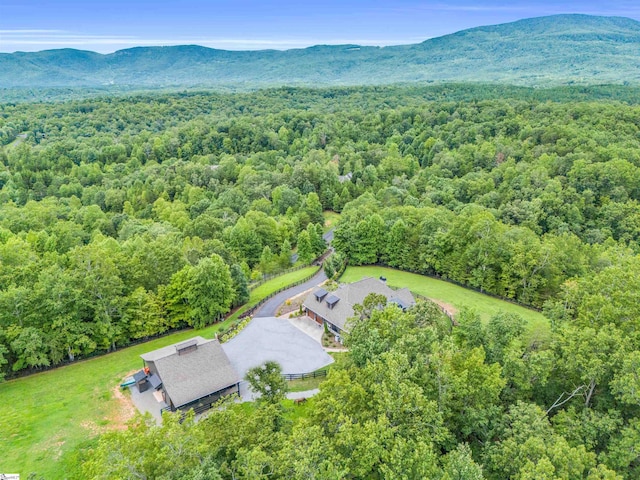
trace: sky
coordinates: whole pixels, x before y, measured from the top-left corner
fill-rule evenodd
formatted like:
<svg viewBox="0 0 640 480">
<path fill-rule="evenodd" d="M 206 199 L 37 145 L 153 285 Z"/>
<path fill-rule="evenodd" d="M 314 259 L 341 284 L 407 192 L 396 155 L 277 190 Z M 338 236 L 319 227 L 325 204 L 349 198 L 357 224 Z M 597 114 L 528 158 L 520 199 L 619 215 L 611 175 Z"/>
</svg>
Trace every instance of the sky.
<svg viewBox="0 0 640 480">
<path fill-rule="evenodd" d="M 578 13 L 612 16 L 622 16 L 640 20 L 640 1 L 636 0 L 475 0 L 441 0 L 429 1 L 407 0 L 388 1 L 372 0 L 280 0 L 276 1 L 238 0 L 225 1 L 211 0 L 150 1 L 122 0 L 0 0 L 0 52 L 35 51 L 58 48 L 74 48 L 105 53 L 136 46 L 191 44 L 231 50 L 281 49 L 300 48 L 320 44 L 394 45 L 415 43 L 468 28 L 509 22 L 524 18 L 566 13 Z"/>
</svg>

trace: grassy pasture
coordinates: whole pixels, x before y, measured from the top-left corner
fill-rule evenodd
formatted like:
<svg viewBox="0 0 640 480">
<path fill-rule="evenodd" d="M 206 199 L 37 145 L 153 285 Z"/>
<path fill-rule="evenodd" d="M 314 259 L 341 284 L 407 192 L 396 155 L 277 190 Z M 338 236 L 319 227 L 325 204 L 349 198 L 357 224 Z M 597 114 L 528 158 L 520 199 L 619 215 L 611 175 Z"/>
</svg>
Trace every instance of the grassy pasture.
<svg viewBox="0 0 640 480">
<path fill-rule="evenodd" d="M 127 374 L 143 366 L 140 354 L 199 335 L 211 339 L 218 330 L 231 324 L 245 308 L 241 308 L 226 320 L 199 330 L 190 329 L 104 355 L 45 372 L 9 381 L 0 385 L 0 472 L 21 473 L 24 478 L 33 471 L 47 479 L 65 478 L 61 459 L 82 443 L 109 429 L 125 428 L 126 422 L 134 414 L 127 399 L 119 389 L 119 384 Z M 252 291 L 247 308 L 280 288 L 304 278 L 312 273 L 318 267 L 309 267 L 271 279 Z"/>
<path fill-rule="evenodd" d="M 458 311 L 464 308 L 474 309 L 484 321 L 499 312 L 516 313 L 526 320 L 532 333 L 536 335 L 542 335 L 549 330 L 549 321 L 539 312 L 502 300 L 444 281 L 421 275 L 383 267 L 370 266 L 353 267 L 349 266 L 339 281 L 347 283 L 357 281 L 365 277 L 386 277 L 389 285 L 395 287 L 407 287 L 413 292 L 420 294 L 446 306 L 449 310 Z"/>
</svg>

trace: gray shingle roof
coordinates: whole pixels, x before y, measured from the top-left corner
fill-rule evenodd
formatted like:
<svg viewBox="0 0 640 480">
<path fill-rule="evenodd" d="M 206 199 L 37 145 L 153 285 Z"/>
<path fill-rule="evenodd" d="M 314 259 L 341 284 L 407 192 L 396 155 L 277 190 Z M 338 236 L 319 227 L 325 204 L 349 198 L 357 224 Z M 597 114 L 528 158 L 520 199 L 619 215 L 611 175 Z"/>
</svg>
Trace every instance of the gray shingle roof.
<svg viewBox="0 0 640 480">
<path fill-rule="evenodd" d="M 400 308 L 404 310 L 410 307 L 412 305 L 408 305 L 403 299 L 397 297 L 393 297 L 389 299 L 388 298 L 388 303 L 393 303 L 397 304 Z"/>
<path fill-rule="evenodd" d="M 161 379 L 156 375 L 152 374 L 147 378 L 152 387 L 156 390 L 159 389 L 162 384 L 162 383 Z"/>
<path fill-rule="evenodd" d="M 177 352 L 177 347 L 187 342 L 181 342 L 176 344 L 171 345 L 149 352 L 142 354 L 141 358 L 146 361 L 150 361 L 154 362 L 159 359 L 173 354 Z M 196 336 L 191 339 L 196 341 L 198 345 L 209 341 L 200 336 Z"/>
<path fill-rule="evenodd" d="M 322 288 L 318 288 L 315 292 L 314 294 L 316 298 L 316 300 L 320 301 L 329 293 L 324 289 Z"/>
<path fill-rule="evenodd" d="M 217 340 L 206 340 L 201 337 L 194 337 L 197 342 L 197 349 L 181 355 L 176 351 L 176 344 L 141 355 L 145 361 L 153 361 L 164 386 L 166 392 L 176 408 L 240 382 L 240 380 L 224 351 Z"/>
<path fill-rule="evenodd" d="M 328 307 L 332 308 L 340 301 L 340 297 L 332 294 L 325 299 L 324 300 Z"/>
<path fill-rule="evenodd" d="M 403 308 L 407 308 L 415 304 L 415 300 L 410 291 L 406 288 L 394 290 L 378 279 L 367 277 L 357 282 L 341 285 L 338 289 L 331 293 L 331 297 L 336 296 L 339 300 L 331 309 L 327 303 L 328 297 L 322 301 L 318 302 L 315 295 L 318 290 L 323 290 L 317 286 L 305 299 L 303 306 L 316 313 L 338 327 L 342 330 L 348 331 L 349 329 L 344 327 L 347 319 L 354 316 L 353 306 L 357 304 L 362 304 L 367 295 L 374 293 L 384 295 L 390 303 L 392 301 Z"/>
</svg>

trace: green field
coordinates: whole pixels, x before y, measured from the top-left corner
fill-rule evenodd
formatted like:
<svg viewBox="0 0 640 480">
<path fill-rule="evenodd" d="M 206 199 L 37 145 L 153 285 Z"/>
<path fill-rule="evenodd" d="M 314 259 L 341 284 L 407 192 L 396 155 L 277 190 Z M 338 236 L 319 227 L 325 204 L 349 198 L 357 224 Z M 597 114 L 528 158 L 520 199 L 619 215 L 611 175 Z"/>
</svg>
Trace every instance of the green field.
<svg viewBox="0 0 640 480">
<path fill-rule="evenodd" d="M 248 305 L 251 306 L 258 302 L 267 296 L 281 288 L 299 281 L 313 274 L 318 268 L 317 266 L 310 266 L 305 268 L 291 272 L 285 274 L 274 278 L 257 287 L 251 291 Z"/>
<path fill-rule="evenodd" d="M 472 308 L 486 321 L 493 315 L 501 311 L 518 314 L 527 321 L 532 332 L 543 333 L 549 330 L 549 321 L 539 312 L 516 305 L 451 283 L 425 276 L 384 267 L 370 266 L 362 267 L 348 267 L 339 281 L 349 283 L 368 277 L 386 276 L 388 285 L 395 287 L 407 287 L 413 292 L 454 307 L 458 311 L 463 308 Z"/>
<path fill-rule="evenodd" d="M 128 402 L 117 397 L 120 383 L 127 374 L 143 366 L 140 354 L 199 335 L 210 339 L 222 327 L 228 326 L 241 310 L 223 322 L 198 330 L 186 330 L 109 354 L 38 374 L 0 384 L 0 472 L 21 473 L 24 479 L 30 472 L 36 472 L 46 478 L 65 478 L 60 461 L 65 454 L 100 432 L 115 428 L 122 428 L 132 413 Z M 271 279 L 252 291 L 249 306 L 275 291 L 310 275 L 318 267 L 309 267 Z"/>
</svg>

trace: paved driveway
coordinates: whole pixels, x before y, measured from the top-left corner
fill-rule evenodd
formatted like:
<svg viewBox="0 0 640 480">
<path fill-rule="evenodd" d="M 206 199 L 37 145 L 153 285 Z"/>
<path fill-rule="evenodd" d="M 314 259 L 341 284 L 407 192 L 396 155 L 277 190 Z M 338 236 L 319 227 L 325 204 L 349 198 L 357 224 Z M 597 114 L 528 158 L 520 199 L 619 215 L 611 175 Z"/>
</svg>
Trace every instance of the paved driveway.
<svg viewBox="0 0 640 480">
<path fill-rule="evenodd" d="M 309 317 L 305 315 L 301 317 L 294 317 L 287 319 L 291 324 L 309 336 L 320 344 L 322 343 L 322 337 L 324 332 L 324 328 L 319 324 L 313 320 Z"/>
<path fill-rule="evenodd" d="M 254 317 L 272 317 L 276 316 L 278 308 L 288 299 L 314 287 L 327 280 L 324 270 L 321 268 L 317 274 L 305 283 L 288 289 L 283 291 L 271 298 L 260 307 L 257 312 L 255 312 Z"/>
<path fill-rule="evenodd" d="M 253 401 L 257 399 L 260 395 L 252 391 L 247 381 L 242 381 L 240 384 L 240 395 L 242 402 Z M 290 392 L 285 396 L 289 399 L 309 398 L 319 393 L 320 389 L 314 389 L 312 390 L 303 391 L 297 392 Z"/>
<path fill-rule="evenodd" d="M 283 373 L 308 373 L 324 367 L 333 362 L 333 358 L 326 353 L 319 343 L 294 326 L 286 319 L 280 319 L 273 317 L 254 318 L 236 337 L 221 345 L 238 374 L 243 378 L 247 370 L 270 360 L 276 361 L 281 365 Z"/>
<path fill-rule="evenodd" d="M 327 232 L 323 235 L 323 238 L 327 244 L 330 244 L 332 241 L 334 237 L 334 230 L 333 228 Z"/>
</svg>

